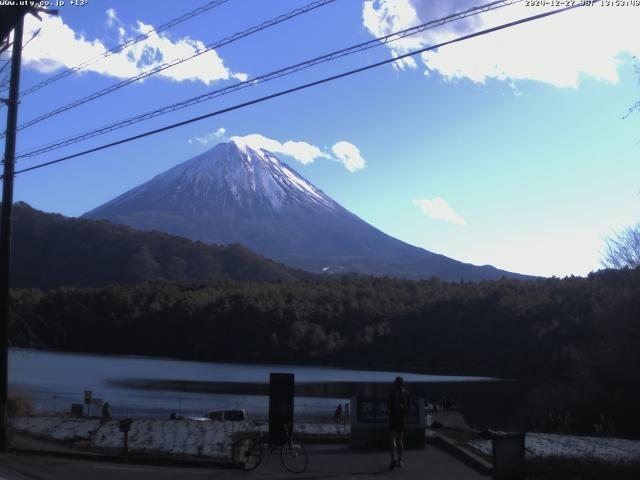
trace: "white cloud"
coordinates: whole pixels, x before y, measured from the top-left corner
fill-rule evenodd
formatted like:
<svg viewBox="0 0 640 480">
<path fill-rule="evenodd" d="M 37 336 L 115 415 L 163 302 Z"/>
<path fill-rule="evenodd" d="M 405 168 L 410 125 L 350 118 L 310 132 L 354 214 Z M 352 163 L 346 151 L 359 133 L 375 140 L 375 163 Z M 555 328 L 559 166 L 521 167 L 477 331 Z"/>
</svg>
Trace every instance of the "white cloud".
<svg viewBox="0 0 640 480">
<path fill-rule="evenodd" d="M 332 150 L 338 160 L 344 164 L 345 168 L 351 172 L 363 169 L 365 165 L 365 161 L 362 157 L 358 148 L 354 145 L 345 141 L 341 141 L 333 145 Z"/>
<path fill-rule="evenodd" d="M 320 158 L 330 159 L 330 155 L 323 152 L 320 148 L 303 141 L 287 141 L 283 143 L 273 139 L 268 138 L 260 134 L 251 134 L 243 137 L 237 136 L 232 136 L 230 140 L 242 146 L 247 146 L 255 150 L 265 149 L 273 153 L 280 153 L 291 157 L 303 164 L 309 164 Z"/>
<path fill-rule="evenodd" d="M 577 87 L 582 76 L 613 83 L 618 81 L 618 67 L 633 56 L 640 56 L 640 43 L 637 39 L 637 26 L 640 21 L 640 8 L 628 7 L 605 8 L 597 5 L 577 9 L 478 37 L 422 54 L 420 60 L 428 71 L 436 72 L 448 79 L 465 78 L 481 83 L 490 78 L 506 81 L 534 80 L 560 87 Z M 467 9 L 479 3 L 472 0 L 366 0 L 363 9 L 363 23 L 373 36 L 380 36 Z M 451 39 L 466 34 L 539 13 L 548 9 L 526 6 L 520 3 L 455 22 L 388 44 L 393 55 Z M 394 68 L 401 68 L 394 62 Z"/>
<path fill-rule="evenodd" d="M 461 226 L 465 226 L 467 225 L 466 221 L 453 210 L 444 199 L 440 197 L 437 197 L 433 199 L 413 199 L 412 203 L 420 208 L 424 214 L 435 220 L 444 220 Z"/>
<path fill-rule="evenodd" d="M 406 57 L 396 61 L 392 63 L 393 68 L 397 71 L 405 70 L 407 68 L 411 69 L 415 69 L 419 66 L 413 57 Z M 394 50 L 391 50 L 391 53 L 394 58 L 396 58 L 400 55 Z"/>
<path fill-rule="evenodd" d="M 235 73 L 231 75 L 234 78 L 240 81 L 241 82 L 245 82 L 248 78 L 248 74 L 244 73 Z"/>
<path fill-rule="evenodd" d="M 23 54 L 24 65 L 43 73 L 50 73 L 63 68 L 70 68 L 101 55 L 107 50 L 107 46 L 99 39 L 88 39 L 82 34 L 76 32 L 59 16 L 50 16 L 44 15 L 41 23 L 32 16 L 27 16 L 25 20 L 26 37 L 42 26 L 42 31 L 30 44 Z M 146 39 L 123 51 L 91 64 L 83 70 L 121 79 L 132 77 L 177 58 L 188 57 L 205 48 L 205 44 L 201 41 L 185 37 L 173 40 L 168 34 L 161 33 L 160 35 L 153 33 Z M 242 80 L 247 78 L 246 74 L 233 72 L 225 66 L 223 61 L 213 49 L 191 60 L 156 73 L 157 76 L 177 81 L 199 81 L 208 85 L 220 80 L 235 78 Z M 121 42 L 149 31 L 154 27 L 138 21 L 134 28 L 124 29 L 114 9 L 110 9 L 106 12 L 108 26 L 116 28 Z"/>
<path fill-rule="evenodd" d="M 316 146 L 303 141 L 294 141 L 290 140 L 283 142 L 266 137 L 260 134 L 252 134 L 244 136 L 233 136 L 229 139 L 242 147 L 247 146 L 255 150 L 265 149 L 275 154 L 277 153 L 286 155 L 305 165 L 312 163 L 316 160 L 321 159 L 333 160 L 341 163 L 352 173 L 365 167 L 365 162 L 356 146 L 346 141 L 342 141 L 335 144 L 332 148 L 335 157 Z"/>
<path fill-rule="evenodd" d="M 196 142 L 201 144 L 206 145 L 219 140 L 224 139 L 226 131 L 222 126 L 215 131 L 201 136 L 197 136 L 192 139 L 189 139 L 187 143 L 192 144 Z"/>
<path fill-rule="evenodd" d="M 370 0 L 366 0 L 363 6 L 363 22 L 365 27 L 376 37 L 380 37 L 419 24 L 420 22 L 415 9 L 409 0 L 382 0 L 378 1 Z M 410 49 L 419 48 L 422 44 L 421 40 L 414 36 L 409 36 L 392 43 L 395 48 Z"/>
<path fill-rule="evenodd" d="M 112 27 L 116 24 L 122 24 L 122 23 L 118 17 L 116 12 L 114 8 L 110 8 L 105 11 L 107 18 L 106 23 L 108 27 Z"/>
</svg>

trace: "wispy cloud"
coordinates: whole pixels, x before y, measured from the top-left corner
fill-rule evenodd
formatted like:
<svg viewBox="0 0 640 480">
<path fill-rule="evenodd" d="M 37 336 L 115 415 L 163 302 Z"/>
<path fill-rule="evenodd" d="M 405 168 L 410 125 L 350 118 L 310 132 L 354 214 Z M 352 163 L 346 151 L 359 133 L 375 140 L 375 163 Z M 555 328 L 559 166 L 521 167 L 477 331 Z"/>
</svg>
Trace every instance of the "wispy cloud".
<svg viewBox="0 0 640 480">
<path fill-rule="evenodd" d="M 444 199 L 440 197 L 437 197 L 432 199 L 413 199 L 412 203 L 420 208 L 424 214 L 435 220 L 442 220 L 456 224 L 460 226 L 466 226 L 467 224 L 465 220 L 452 209 Z"/>
<path fill-rule="evenodd" d="M 63 17 L 44 15 L 41 23 L 32 16 L 25 17 L 25 29 L 27 37 L 36 30 L 42 27 L 41 34 L 33 40 L 23 54 L 24 65 L 43 73 L 50 73 L 63 68 L 71 68 L 85 61 L 102 55 L 108 48 L 102 40 L 97 38 L 91 39 L 75 31 L 65 23 Z M 83 71 L 93 72 L 101 75 L 123 79 L 132 77 L 174 59 L 189 56 L 206 47 L 202 41 L 185 37 L 174 39 L 165 33 L 157 34 L 153 33 L 146 39 L 120 52 L 87 66 Z M 247 74 L 231 71 L 213 49 L 191 60 L 159 72 L 157 76 L 176 81 L 198 81 L 208 85 L 220 80 L 235 78 L 246 81 Z M 125 29 L 115 10 L 111 8 L 106 11 L 106 23 L 111 28 L 116 28 L 121 42 L 152 30 L 153 26 L 138 20 L 134 26 Z"/>
<path fill-rule="evenodd" d="M 201 136 L 197 136 L 193 138 L 188 140 L 188 144 L 199 143 L 205 145 L 225 139 L 226 128 L 220 127 L 215 131 Z"/>
<path fill-rule="evenodd" d="M 106 22 L 107 26 L 111 28 L 112 27 L 116 24 L 122 24 L 122 23 L 118 17 L 116 12 L 114 8 L 110 8 L 105 11 L 107 17 Z"/>
<path fill-rule="evenodd" d="M 415 69 L 419 66 L 413 57 L 404 57 L 406 58 L 399 59 L 392 63 L 393 68 L 397 71 L 401 71 L 407 69 Z M 396 59 L 399 55 L 395 50 L 391 50 L 391 55 Z"/>
<path fill-rule="evenodd" d="M 356 146 L 346 141 L 341 141 L 333 145 L 332 149 L 333 155 L 314 145 L 304 141 L 298 141 L 288 140 L 284 142 L 269 138 L 259 134 L 251 134 L 244 136 L 233 136 L 229 139 L 241 146 L 247 146 L 255 150 L 265 149 L 273 153 L 277 153 L 286 155 L 303 164 L 309 164 L 317 160 L 322 159 L 337 161 L 344 165 L 346 169 L 353 173 L 364 168 L 365 162 Z"/>
<path fill-rule="evenodd" d="M 630 7 L 602 8 L 598 6 L 586 6 L 558 15 L 479 37 L 422 54 L 419 59 L 428 72 L 435 72 L 447 79 L 464 78 L 481 84 L 490 78 L 508 82 L 527 80 L 539 81 L 559 87 L 577 87 L 583 76 L 613 83 L 618 81 L 618 66 L 640 55 L 640 43 L 637 38 L 637 26 L 640 22 L 640 8 Z M 363 24 L 373 36 L 380 36 L 467 9 L 478 4 L 477 0 L 365 0 L 363 10 Z M 523 2 L 445 25 L 389 44 L 392 56 L 449 39 L 549 10 L 549 8 L 525 6 Z M 394 69 L 413 68 L 412 64 L 393 62 Z"/>
</svg>

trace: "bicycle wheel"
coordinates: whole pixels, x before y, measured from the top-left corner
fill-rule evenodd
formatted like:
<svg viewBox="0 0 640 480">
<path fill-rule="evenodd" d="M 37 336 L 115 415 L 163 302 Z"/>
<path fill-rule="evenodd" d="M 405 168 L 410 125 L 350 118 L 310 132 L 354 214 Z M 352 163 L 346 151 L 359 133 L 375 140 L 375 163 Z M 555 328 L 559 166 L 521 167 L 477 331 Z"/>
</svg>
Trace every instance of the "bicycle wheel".
<svg viewBox="0 0 640 480">
<path fill-rule="evenodd" d="M 235 464 L 244 471 L 251 471 L 258 467 L 265 453 L 264 450 L 264 445 L 258 440 L 248 437 L 237 440 L 234 444 L 232 454 Z"/>
<path fill-rule="evenodd" d="M 281 459 L 284 466 L 287 470 L 293 473 L 300 473 L 306 470 L 308 463 L 308 455 L 301 442 L 296 440 L 293 440 L 284 444 L 281 449 Z"/>
</svg>

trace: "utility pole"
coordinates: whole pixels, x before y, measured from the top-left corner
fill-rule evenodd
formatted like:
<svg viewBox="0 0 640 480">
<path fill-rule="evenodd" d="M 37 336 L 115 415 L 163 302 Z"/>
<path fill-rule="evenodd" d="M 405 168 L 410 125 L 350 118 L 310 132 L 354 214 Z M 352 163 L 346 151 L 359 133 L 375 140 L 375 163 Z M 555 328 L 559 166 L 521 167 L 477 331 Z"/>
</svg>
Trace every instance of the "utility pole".
<svg viewBox="0 0 640 480">
<path fill-rule="evenodd" d="M 11 224 L 13 200 L 13 191 L 18 108 L 21 58 L 23 35 L 24 14 L 20 14 L 17 19 L 14 29 L 9 97 L 7 101 L 7 129 L 6 133 L 3 175 L 2 205 L 0 223 L 0 454 L 6 454 L 8 445 L 8 417 L 7 412 L 8 390 L 8 333 L 9 311 L 9 297 L 11 238 Z"/>
</svg>

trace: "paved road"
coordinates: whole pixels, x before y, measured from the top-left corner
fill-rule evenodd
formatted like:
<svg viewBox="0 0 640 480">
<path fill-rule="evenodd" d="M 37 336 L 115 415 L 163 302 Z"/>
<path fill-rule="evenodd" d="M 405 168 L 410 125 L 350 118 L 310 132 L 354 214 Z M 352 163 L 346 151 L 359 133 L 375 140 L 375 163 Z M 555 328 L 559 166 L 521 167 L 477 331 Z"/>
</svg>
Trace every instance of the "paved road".
<svg viewBox="0 0 640 480">
<path fill-rule="evenodd" d="M 450 480 L 488 480 L 487 476 L 480 474 L 436 446 L 428 446 L 423 450 L 412 450 L 405 453 L 405 468 L 388 471 L 389 459 L 387 452 L 355 452 L 342 445 L 313 445 L 308 448 L 310 456 L 308 470 L 302 474 L 291 474 L 281 465 L 279 455 L 274 454 L 253 472 L 244 472 L 233 469 L 209 469 L 189 467 L 169 467 L 113 463 L 11 454 L 0 460 L 0 480 L 113 480 L 181 479 L 194 480 L 220 478 L 252 478 L 269 480 L 298 478 L 311 479 L 355 479 L 359 480 L 397 478 L 409 479 Z"/>
</svg>

